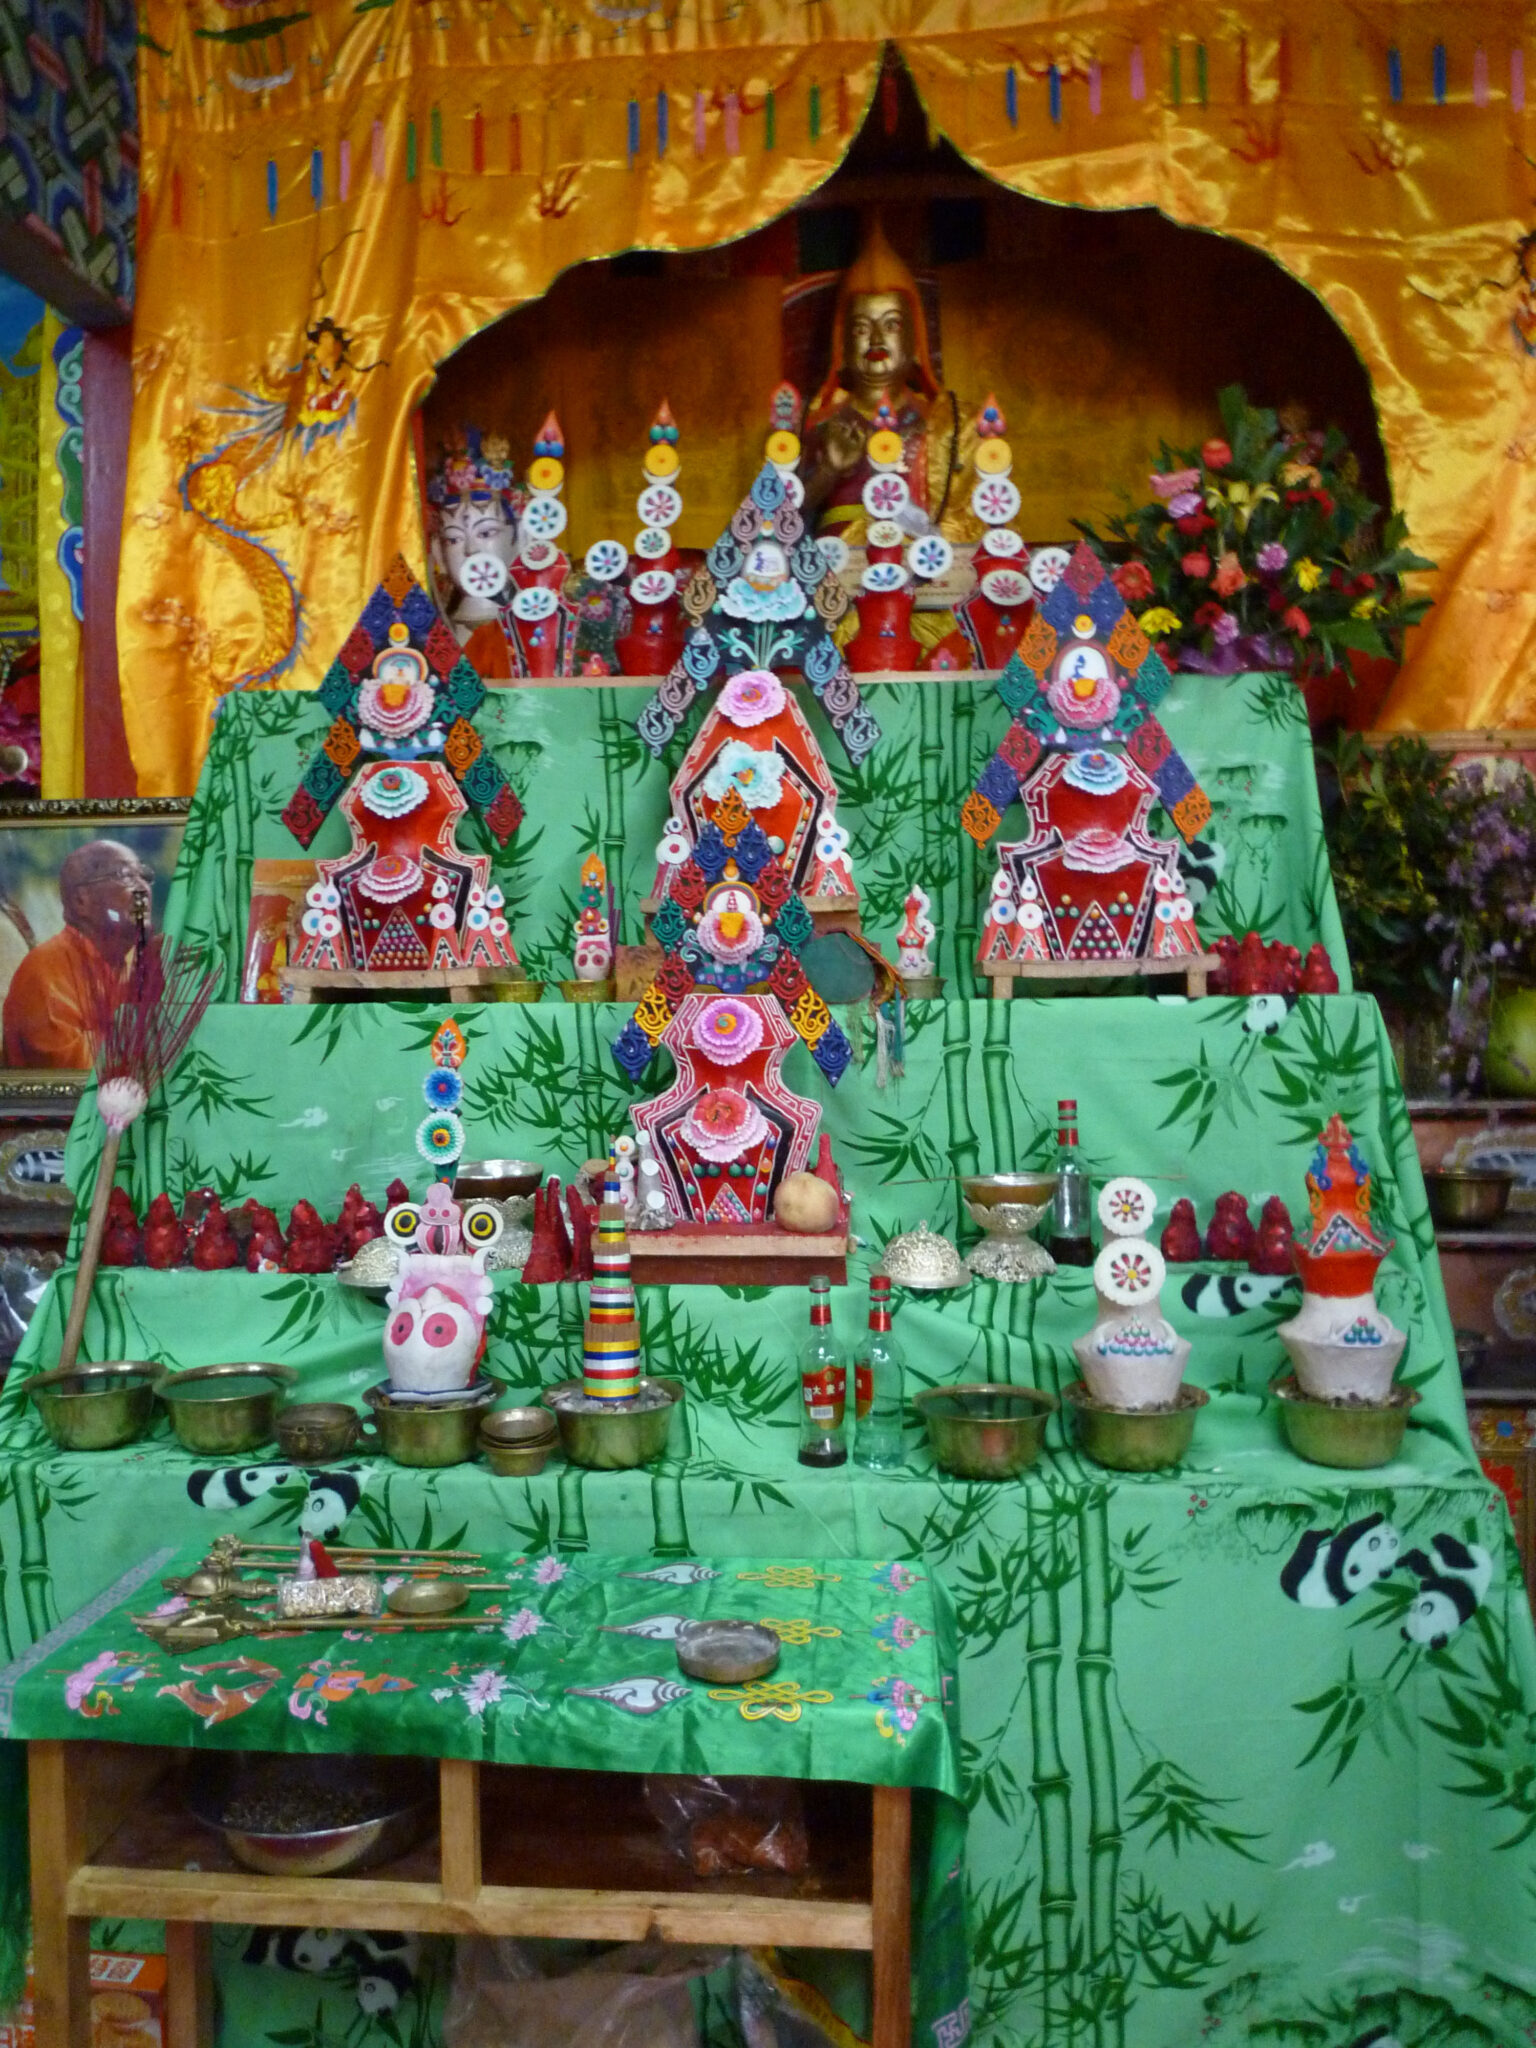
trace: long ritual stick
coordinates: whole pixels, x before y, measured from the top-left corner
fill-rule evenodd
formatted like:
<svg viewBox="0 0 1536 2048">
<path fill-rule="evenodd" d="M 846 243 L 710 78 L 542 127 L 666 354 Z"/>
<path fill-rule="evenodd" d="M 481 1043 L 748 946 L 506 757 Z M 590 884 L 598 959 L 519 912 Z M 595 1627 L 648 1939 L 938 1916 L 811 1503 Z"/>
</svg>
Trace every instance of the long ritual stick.
<svg viewBox="0 0 1536 2048">
<path fill-rule="evenodd" d="M 107 1129 L 99 1161 L 93 1197 L 85 1232 L 58 1365 L 65 1369 L 75 1366 L 100 1255 L 121 1140 L 121 1132 Z"/>
</svg>

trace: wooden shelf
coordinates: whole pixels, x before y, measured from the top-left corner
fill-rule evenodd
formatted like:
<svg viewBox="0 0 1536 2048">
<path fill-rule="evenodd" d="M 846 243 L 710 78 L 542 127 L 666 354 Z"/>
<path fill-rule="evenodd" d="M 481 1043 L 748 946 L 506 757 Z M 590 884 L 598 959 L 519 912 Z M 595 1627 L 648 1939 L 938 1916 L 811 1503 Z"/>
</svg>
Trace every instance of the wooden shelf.
<svg viewBox="0 0 1536 2048">
<path fill-rule="evenodd" d="M 1473 1120 L 1496 1121 L 1503 1117 L 1518 1122 L 1536 1119 L 1536 1098 L 1429 1097 L 1408 1099 L 1407 1106 L 1411 1118 L 1424 1121 Z"/>
<path fill-rule="evenodd" d="M 635 1774 L 485 1766 L 449 1758 L 438 1765 L 440 1832 L 395 1862 L 355 1877 L 266 1877 L 237 1867 L 219 1834 L 193 1820 L 181 1795 L 186 1752 L 84 1740 L 29 1744 L 38 2048 L 75 2048 L 88 2001 L 86 1936 L 93 1917 L 146 1917 L 167 1922 L 169 2034 L 179 2048 L 208 2048 L 213 2011 L 206 1993 L 208 1928 L 214 1924 L 308 1925 L 412 1932 L 760 1946 L 809 1946 L 871 1952 L 875 1987 L 874 2048 L 910 2048 L 910 1794 L 903 1788 L 803 1782 L 810 1857 L 804 1873 L 700 1878 L 674 1849 L 645 1803 Z"/>
<path fill-rule="evenodd" d="M 1536 1226 L 1528 1230 L 1508 1230 L 1436 1231 L 1436 1242 L 1438 1251 L 1471 1252 L 1491 1251 L 1510 1252 L 1536 1252 Z"/>
</svg>

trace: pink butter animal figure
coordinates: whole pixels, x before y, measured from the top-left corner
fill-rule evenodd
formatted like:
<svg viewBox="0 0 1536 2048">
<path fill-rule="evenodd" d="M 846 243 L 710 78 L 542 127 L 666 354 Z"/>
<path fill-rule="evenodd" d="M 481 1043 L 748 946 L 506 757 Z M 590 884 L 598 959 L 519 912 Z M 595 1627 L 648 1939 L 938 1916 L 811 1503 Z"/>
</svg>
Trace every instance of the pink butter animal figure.
<svg viewBox="0 0 1536 2048">
<path fill-rule="evenodd" d="M 503 1216 L 496 1204 L 481 1201 L 460 1207 L 446 1183 L 435 1183 L 420 1206 L 409 1202 L 393 1205 L 385 1216 L 384 1235 L 402 1251 L 396 1281 L 386 1298 L 389 1314 L 382 1346 L 391 1386 L 401 1392 L 436 1393 L 453 1391 L 469 1386 L 484 1350 L 486 1321 L 492 1305 L 492 1284 L 485 1265 L 487 1252 L 502 1234 Z"/>
</svg>

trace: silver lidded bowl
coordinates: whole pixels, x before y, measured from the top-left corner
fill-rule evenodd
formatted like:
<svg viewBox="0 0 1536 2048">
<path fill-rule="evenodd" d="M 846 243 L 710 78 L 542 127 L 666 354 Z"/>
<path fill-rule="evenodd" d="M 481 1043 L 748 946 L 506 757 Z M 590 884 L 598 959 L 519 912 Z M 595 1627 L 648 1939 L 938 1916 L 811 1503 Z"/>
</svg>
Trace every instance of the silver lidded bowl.
<svg viewBox="0 0 1536 2048">
<path fill-rule="evenodd" d="M 916 1291 L 941 1291 L 966 1286 L 971 1278 L 954 1245 L 945 1237 L 930 1230 L 925 1221 L 914 1230 L 889 1239 L 876 1271 L 894 1284 Z"/>
</svg>

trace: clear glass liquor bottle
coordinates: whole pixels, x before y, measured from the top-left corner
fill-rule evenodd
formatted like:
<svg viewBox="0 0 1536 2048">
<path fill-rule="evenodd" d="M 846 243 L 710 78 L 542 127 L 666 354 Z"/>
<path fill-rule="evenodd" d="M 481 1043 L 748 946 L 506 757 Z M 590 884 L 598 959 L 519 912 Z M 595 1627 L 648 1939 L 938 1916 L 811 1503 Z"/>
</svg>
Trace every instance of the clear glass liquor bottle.
<svg viewBox="0 0 1536 2048">
<path fill-rule="evenodd" d="M 1057 1189 L 1053 1204 L 1052 1234 L 1047 1248 L 1057 1264 L 1092 1266 L 1094 1256 L 1090 1220 L 1091 1184 L 1079 1156 L 1076 1100 L 1065 1099 L 1058 1101 L 1057 1162 Z"/>
<path fill-rule="evenodd" d="M 889 1278 L 879 1275 L 871 1277 L 868 1329 L 855 1366 L 856 1420 L 853 1455 L 856 1463 L 875 1471 L 898 1470 L 903 1462 L 902 1425 L 903 1368 L 900 1352 L 892 1333 Z"/>
<path fill-rule="evenodd" d="M 820 1468 L 844 1464 L 848 1457 L 846 1418 L 847 1369 L 831 1328 L 830 1281 L 822 1275 L 810 1280 L 810 1327 L 801 1358 L 801 1422 L 798 1456 L 801 1463 Z"/>
</svg>

